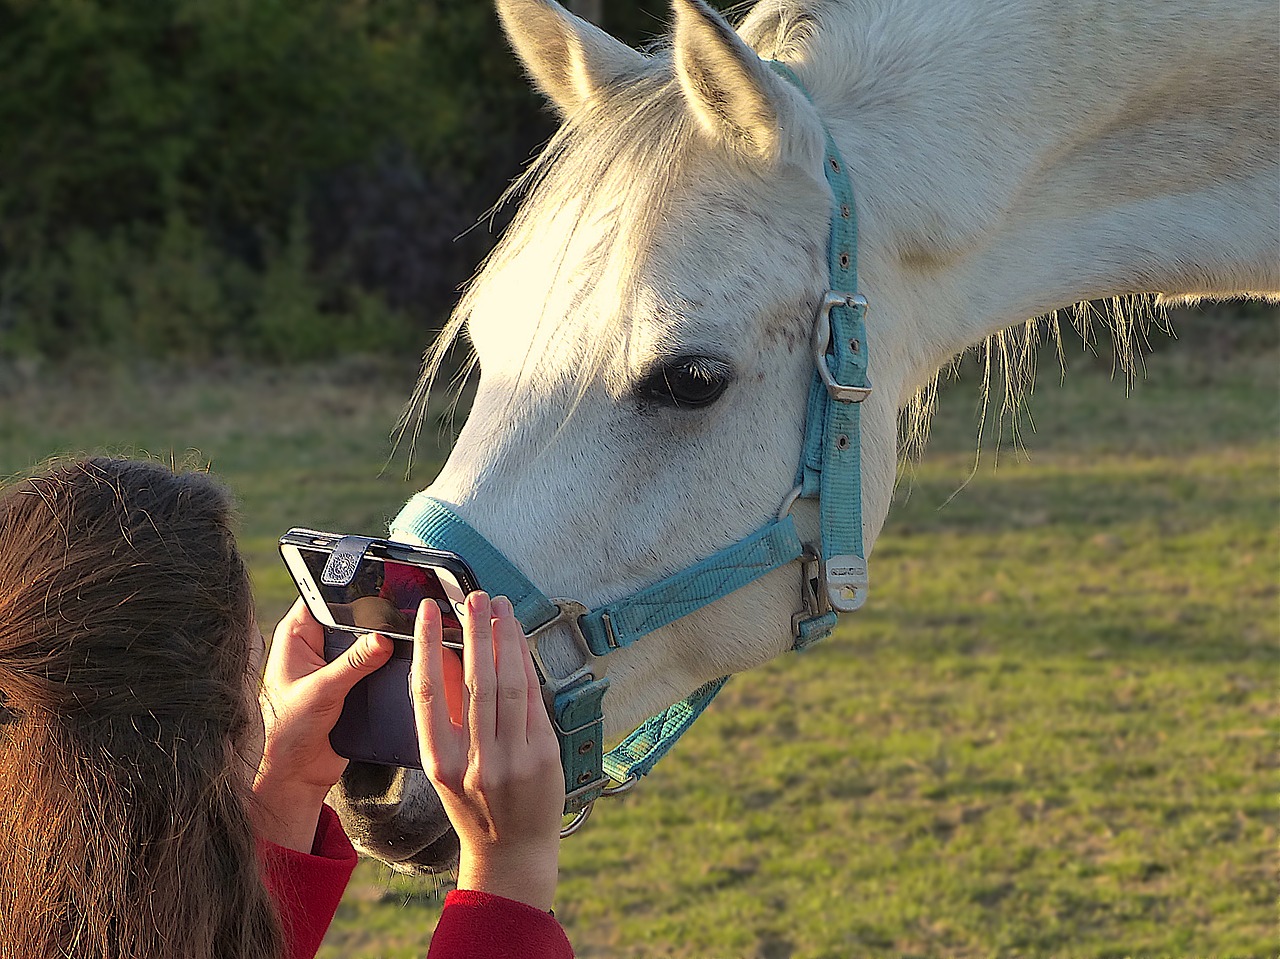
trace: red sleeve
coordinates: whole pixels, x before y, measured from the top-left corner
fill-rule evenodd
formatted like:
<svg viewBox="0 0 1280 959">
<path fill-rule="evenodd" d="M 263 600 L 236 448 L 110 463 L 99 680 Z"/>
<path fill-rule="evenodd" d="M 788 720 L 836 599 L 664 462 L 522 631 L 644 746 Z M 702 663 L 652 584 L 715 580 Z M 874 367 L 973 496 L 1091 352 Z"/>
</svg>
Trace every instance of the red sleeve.
<svg viewBox="0 0 1280 959">
<path fill-rule="evenodd" d="M 285 932 L 286 959 L 313 959 L 331 922 L 357 861 L 357 856 L 334 811 L 326 805 L 322 809 L 311 854 L 307 855 L 263 840 L 258 842 L 265 884 L 278 909 Z"/>
<path fill-rule="evenodd" d="M 447 895 L 444 908 L 429 947 L 428 959 L 573 959 L 573 951 L 564 930 L 552 915 L 529 905 L 499 896 L 471 890 L 452 890 Z"/>
</svg>

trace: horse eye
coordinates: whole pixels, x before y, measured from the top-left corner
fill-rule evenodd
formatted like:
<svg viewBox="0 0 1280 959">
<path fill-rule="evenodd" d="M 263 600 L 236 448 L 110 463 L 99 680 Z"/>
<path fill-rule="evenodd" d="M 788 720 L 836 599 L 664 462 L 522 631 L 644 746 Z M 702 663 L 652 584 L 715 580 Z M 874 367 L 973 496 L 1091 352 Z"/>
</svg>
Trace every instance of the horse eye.
<svg viewBox="0 0 1280 959">
<path fill-rule="evenodd" d="M 722 361 L 704 356 L 680 356 L 665 360 L 643 378 L 635 390 L 636 398 L 644 403 L 654 403 L 681 408 L 700 408 L 712 404 L 722 395 L 733 379 L 732 368 Z"/>
</svg>

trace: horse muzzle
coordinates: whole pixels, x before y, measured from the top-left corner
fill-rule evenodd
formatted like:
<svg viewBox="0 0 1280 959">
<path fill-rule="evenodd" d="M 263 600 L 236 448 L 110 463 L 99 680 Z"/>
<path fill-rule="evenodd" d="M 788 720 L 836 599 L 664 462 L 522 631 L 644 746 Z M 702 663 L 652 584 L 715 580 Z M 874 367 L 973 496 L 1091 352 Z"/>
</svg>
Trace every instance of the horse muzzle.
<svg viewBox="0 0 1280 959">
<path fill-rule="evenodd" d="M 351 762 L 329 797 L 357 851 L 385 862 L 397 871 L 415 874 L 439 874 L 455 869 L 458 860 L 459 842 L 441 803 L 422 771 L 399 767 Z"/>
</svg>

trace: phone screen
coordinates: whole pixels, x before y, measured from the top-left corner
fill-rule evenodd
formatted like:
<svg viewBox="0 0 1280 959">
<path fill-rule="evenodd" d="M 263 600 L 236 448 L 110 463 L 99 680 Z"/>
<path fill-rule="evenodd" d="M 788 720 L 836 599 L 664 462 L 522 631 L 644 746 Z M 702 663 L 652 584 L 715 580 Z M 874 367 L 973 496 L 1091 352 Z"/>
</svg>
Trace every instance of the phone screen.
<svg viewBox="0 0 1280 959">
<path fill-rule="evenodd" d="M 435 568 L 365 555 L 354 577 L 347 586 L 339 587 L 321 584 L 322 575 L 330 552 L 299 547 L 299 551 L 336 625 L 363 631 L 367 630 L 394 637 L 412 640 L 417 609 L 422 599 L 434 599 L 441 610 L 442 625 L 448 639 L 461 630 L 454 604 L 463 600 L 458 586 L 446 571 L 444 582 Z"/>
</svg>

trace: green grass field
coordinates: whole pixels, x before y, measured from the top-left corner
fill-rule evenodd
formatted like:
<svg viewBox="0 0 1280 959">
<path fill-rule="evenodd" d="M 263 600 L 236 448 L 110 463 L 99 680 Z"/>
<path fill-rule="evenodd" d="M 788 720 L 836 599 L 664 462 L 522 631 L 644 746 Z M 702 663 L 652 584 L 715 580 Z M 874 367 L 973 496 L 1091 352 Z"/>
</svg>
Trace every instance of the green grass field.
<svg viewBox="0 0 1280 959">
<path fill-rule="evenodd" d="M 977 475 L 942 509 L 973 469 L 977 392 L 972 375 L 944 391 L 931 442 L 874 551 L 871 602 L 823 645 L 735 679 L 695 729 L 633 794 L 601 805 L 585 831 L 565 844 L 558 911 L 580 956 L 769 959 L 871 956 L 1275 956 L 1280 633 L 1280 356 L 1274 312 L 1236 330 L 1190 320 L 1177 343 L 1161 337 L 1129 396 L 1106 362 L 1069 349 L 1065 380 L 1051 362 L 1042 370 L 1024 429 L 1025 455 L 986 440 Z M 0 475 L 24 469 L 55 451 L 103 448 L 167 453 L 195 448 L 237 492 L 263 620 L 273 621 L 292 597 L 273 546 L 289 524 L 375 531 L 433 474 L 441 452 L 428 428 L 412 484 L 386 438 L 413 383 L 412 364 L 356 361 L 314 369 L 94 369 L 91 364 L 0 370 Z M 436 886 L 361 865 L 322 952 L 325 958 L 422 956 L 439 908 Z"/>
</svg>

